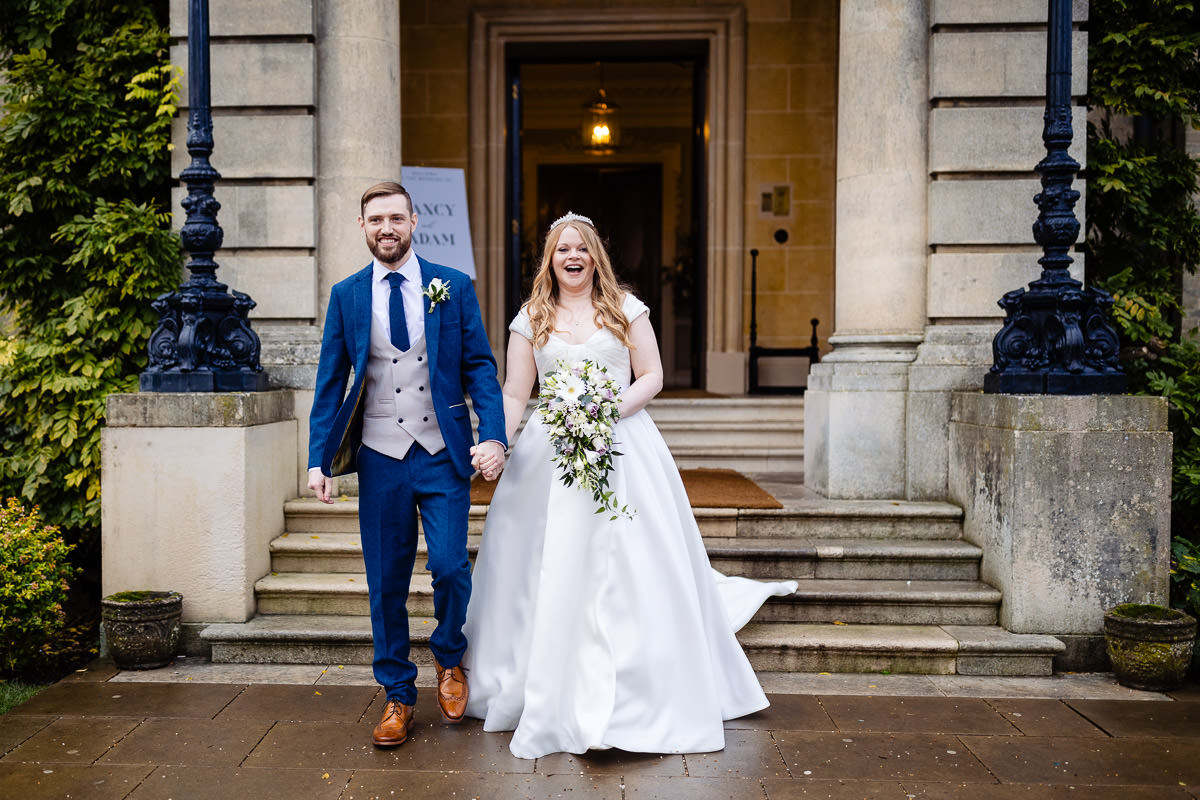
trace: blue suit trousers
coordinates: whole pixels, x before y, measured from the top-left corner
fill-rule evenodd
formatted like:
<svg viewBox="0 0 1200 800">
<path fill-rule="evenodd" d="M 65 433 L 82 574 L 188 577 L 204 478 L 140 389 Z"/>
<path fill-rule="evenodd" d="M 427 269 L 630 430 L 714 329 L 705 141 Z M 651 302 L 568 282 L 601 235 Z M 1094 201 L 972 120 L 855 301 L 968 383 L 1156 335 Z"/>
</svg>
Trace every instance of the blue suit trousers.
<svg viewBox="0 0 1200 800">
<path fill-rule="evenodd" d="M 470 481 L 457 473 L 447 448 L 434 455 L 415 443 L 403 459 L 396 459 L 362 446 L 358 453 L 360 534 L 367 575 L 374 646 L 374 676 L 390 698 L 412 705 L 416 700 L 416 667 L 411 660 L 407 603 L 418 538 L 417 515 L 419 511 L 428 551 L 427 566 L 433 578 L 434 611 L 437 622 L 429 646 L 442 667 L 457 667 L 468 645 L 462 631 L 471 589 L 471 569 L 467 551 L 467 530 L 470 502 Z"/>
</svg>

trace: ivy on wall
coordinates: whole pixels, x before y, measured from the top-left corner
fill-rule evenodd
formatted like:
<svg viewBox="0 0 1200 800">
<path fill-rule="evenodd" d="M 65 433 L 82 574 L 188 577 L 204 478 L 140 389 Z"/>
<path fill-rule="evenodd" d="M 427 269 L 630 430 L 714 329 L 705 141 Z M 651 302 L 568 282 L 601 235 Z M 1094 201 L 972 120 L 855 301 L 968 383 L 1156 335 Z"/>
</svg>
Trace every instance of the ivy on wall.
<svg viewBox="0 0 1200 800">
<path fill-rule="evenodd" d="M 1091 109 L 1088 137 L 1087 268 L 1094 282 L 1114 295 L 1114 315 L 1122 340 L 1123 365 L 1130 377 L 1130 392 L 1163 395 L 1170 403 L 1170 427 L 1174 436 L 1172 527 L 1175 544 L 1175 601 L 1187 606 L 1190 593 L 1187 564 L 1193 563 L 1200 577 L 1200 559 L 1180 561 L 1180 552 L 1190 552 L 1200 540 L 1200 353 L 1196 331 L 1183 329 L 1182 285 L 1184 274 L 1194 274 L 1200 262 L 1200 219 L 1195 202 L 1200 165 L 1182 147 L 1186 126 L 1200 128 L 1200 14 L 1191 0 L 1091 0 L 1089 28 L 1089 105 Z"/>
<path fill-rule="evenodd" d="M 13 496 L 38 505 L 47 521 L 62 528 L 68 541 L 93 551 L 98 539 L 100 500 L 100 438 L 106 394 L 136 390 L 138 374 L 146 365 L 146 343 L 156 321 L 149 301 L 179 284 L 182 254 L 168 216 L 170 126 L 176 110 L 178 80 L 168 63 L 165 1 L 8 0 L 0 38 L 0 323 L 6 335 L 0 341 L 0 497 Z"/>
</svg>

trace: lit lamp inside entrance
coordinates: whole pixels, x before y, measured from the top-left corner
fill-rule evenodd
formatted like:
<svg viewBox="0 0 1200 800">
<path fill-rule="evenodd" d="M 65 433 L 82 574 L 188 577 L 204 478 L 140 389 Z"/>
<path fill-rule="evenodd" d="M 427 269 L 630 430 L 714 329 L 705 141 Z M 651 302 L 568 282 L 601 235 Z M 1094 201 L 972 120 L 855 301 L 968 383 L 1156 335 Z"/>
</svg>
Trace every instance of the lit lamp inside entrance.
<svg viewBox="0 0 1200 800">
<path fill-rule="evenodd" d="M 616 112 L 619 107 L 608 100 L 605 89 L 599 89 L 591 103 L 586 105 L 581 130 L 583 148 L 588 152 L 595 155 L 605 155 L 614 152 L 620 143 L 620 128 Z"/>
</svg>

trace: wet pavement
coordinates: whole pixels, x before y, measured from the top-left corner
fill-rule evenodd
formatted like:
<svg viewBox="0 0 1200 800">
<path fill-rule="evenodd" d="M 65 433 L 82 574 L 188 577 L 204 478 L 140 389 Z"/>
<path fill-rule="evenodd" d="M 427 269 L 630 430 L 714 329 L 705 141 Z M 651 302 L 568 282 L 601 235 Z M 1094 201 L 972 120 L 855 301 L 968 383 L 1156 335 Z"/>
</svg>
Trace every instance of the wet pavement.
<svg viewBox="0 0 1200 800">
<path fill-rule="evenodd" d="M 454 726 L 443 724 L 424 673 L 412 739 L 401 747 L 384 751 L 370 746 L 370 733 L 382 710 L 382 696 L 364 667 L 218 665 L 183 659 L 168 668 L 141 673 L 119 672 L 103 661 L 58 683 L 0 718 L 0 799 L 53 798 L 172 800 L 241 798 L 298 800 L 574 798 L 708 800 L 969 798 L 973 800 L 1200 799 L 1200 685 L 1163 695 L 1126 689 L 1104 674 L 1022 678 L 890 675 L 762 675 L 773 706 L 753 716 L 727 722 L 726 749 L 712 754 L 648 755 L 610 751 L 522 760 L 508 754 L 508 734 L 483 732 L 477 720 Z"/>
</svg>

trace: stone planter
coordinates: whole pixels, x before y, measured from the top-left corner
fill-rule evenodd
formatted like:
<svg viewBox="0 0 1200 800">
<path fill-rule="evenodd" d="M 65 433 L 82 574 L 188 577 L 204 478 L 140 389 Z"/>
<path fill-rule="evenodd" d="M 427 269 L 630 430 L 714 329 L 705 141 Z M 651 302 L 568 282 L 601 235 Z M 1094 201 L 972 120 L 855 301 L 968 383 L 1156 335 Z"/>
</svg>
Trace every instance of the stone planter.
<svg viewBox="0 0 1200 800">
<path fill-rule="evenodd" d="M 1128 603 L 1111 608 L 1104 616 L 1104 628 L 1108 654 L 1116 677 L 1121 684 L 1132 688 L 1155 691 L 1166 691 L 1180 686 L 1186 677 L 1191 661 L 1196 637 L 1197 621 L 1185 612 L 1157 605 Z"/>
<path fill-rule="evenodd" d="M 102 599 L 102 623 L 108 650 L 118 668 L 138 670 L 158 668 L 171 662 L 180 641 L 182 597 L 178 592 L 150 591 L 130 591 L 110 595 Z"/>
</svg>

